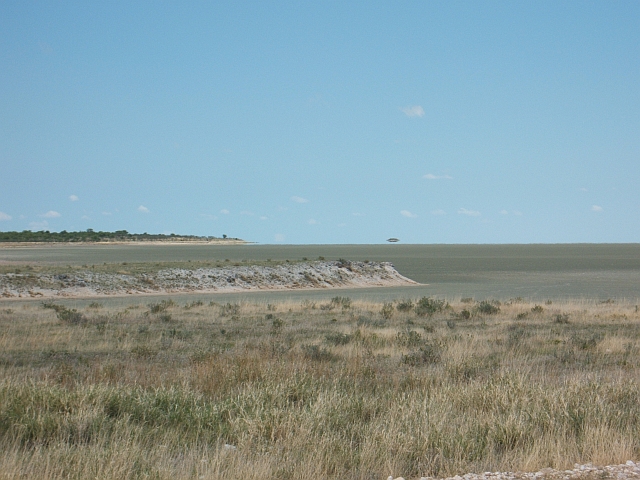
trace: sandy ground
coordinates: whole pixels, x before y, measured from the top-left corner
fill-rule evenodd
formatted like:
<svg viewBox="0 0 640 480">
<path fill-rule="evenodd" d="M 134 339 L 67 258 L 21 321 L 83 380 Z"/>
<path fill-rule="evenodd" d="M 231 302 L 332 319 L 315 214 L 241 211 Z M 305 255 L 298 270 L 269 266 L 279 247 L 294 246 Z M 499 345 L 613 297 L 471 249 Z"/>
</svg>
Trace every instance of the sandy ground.
<svg viewBox="0 0 640 480">
<path fill-rule="evenodd" d="M 96 273 L 89 270 L 64 274 L 7 273 L 0 276 L 0 298 L 22 298 L 89 297 L 175 293 L 190 293 L 239 292 L 244 291 L 378 287 L 418 285 L 417 283 L 399 274 L 391 263 L 383 262 L 358 262 L 320 261 L 306 263 L 286 264 L 271 266 L 242 266 L 191 269 L 169 268 L 152 273 L 126 274 Z"/>
</svg>

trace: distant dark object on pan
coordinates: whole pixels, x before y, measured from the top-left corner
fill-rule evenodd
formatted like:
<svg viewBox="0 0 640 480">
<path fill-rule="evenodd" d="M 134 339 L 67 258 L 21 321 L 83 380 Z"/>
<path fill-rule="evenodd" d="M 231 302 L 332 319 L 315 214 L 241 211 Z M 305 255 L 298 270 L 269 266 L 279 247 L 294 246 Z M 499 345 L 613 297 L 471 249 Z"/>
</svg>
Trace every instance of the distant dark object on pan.
<svg viewBox="0 0 640 480">
<path fill-rule="evenodd" d="M 394 237 L 387 239 L 387 242 L 394 243 L 399 242 L 399 239 L 397 238 L 392 238 Z"/>
</svg>

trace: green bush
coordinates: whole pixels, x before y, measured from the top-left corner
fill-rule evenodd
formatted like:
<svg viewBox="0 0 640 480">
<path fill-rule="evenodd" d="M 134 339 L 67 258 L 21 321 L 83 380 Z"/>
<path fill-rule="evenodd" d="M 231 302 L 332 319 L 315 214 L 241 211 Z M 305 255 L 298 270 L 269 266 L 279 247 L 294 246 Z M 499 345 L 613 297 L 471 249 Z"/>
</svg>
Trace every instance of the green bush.
<svg viewBox="0 0 640 480">
<path fill-rule="evenodd" d="M 406 299 L 404 300 L 400 300 L 396 306 L 396 310 L 403 312 L 409 311 L 413 309 L 413 303 L 410 299 Z"/>
<path fill-rule="evenodd" d="M 476 306 L 476 311 L 481 314 L 490 315 L 496 314 L 500 312 L 500 309 L 497 302 L 483 301 Z"/>
<path fill-rule="evenodd" d="M 433 299 L 429 297 L 422 297 L 416 304 L 415 309 L 415 313 L 419 316 L 431 316 L 435 313 L 440 312 L 445 308 L 445 300 Z"/>
<path fill-rule="evenodd" d="M 422 336 L 418 332 L 411 330 L 402 331 L 397 333 L 396 338 L 398 344 L 402 346 L 409 347 L 414 347 L 418 346 L 423 343 Z"/>
<path fill-rule="evenodd" d="M 284 323 L 281 319 L 277 318 L 270 314 L 266 316 L 270 316 L 272 320 L 271 334 L 275 336 L 279 335 L 282 331 L 284 327 Z"/>
<path fill-rule="evenodd" d="M 393 316 L 394 311 L 393 304 L 391 303 L 384 303 L 381 312 L 382 317 L 387 320 L 391 319 Z"/>
<path fill-rule="evenodd" d="M 75 309 L 69 309 L 61 305 L 58 305 L 51 302 L 43 302 L 43 308 L 52 309 L 56 312 L 57 318 L 63 323 L 74 325 L 87 325 L 88 320 L 83 314 Z"/>
</svg>

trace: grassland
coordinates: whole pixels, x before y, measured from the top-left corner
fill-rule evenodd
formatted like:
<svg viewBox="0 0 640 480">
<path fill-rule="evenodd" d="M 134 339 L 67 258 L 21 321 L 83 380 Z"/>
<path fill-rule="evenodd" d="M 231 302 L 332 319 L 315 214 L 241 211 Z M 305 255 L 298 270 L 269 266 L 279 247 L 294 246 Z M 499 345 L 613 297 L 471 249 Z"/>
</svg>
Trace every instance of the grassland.
<svg viewBox="0 0 640 480">
<path fill-rule="evenodd" d="M 567 468 L 577 463 L 613 464 L 640 457 L 640 314 L 635 304 L 611 300 L 538 303 L 517 298 L 506 302 L 479 302 L 468 298 L 445 301 L 398 298 L 390 303 L 356 301 L 342 295 L 331 299 L 271 303 L 176 301 L 173 297 L 98 303 L 1 302 L 0 307 L 0 478 L 204 478 L 293 479 L 324 478 L 377 479 L 401 474 L 408 478 L 501 470 L 532 471 L 545 467 Z"/>
</svg>

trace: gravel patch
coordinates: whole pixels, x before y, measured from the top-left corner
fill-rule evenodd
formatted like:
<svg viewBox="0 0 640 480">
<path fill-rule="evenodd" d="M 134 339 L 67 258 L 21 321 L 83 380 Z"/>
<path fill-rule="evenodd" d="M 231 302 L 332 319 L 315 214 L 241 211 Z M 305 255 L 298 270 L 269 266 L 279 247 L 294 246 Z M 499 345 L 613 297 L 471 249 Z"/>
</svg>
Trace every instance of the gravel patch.
<svg viewBox="0 0 640 480">
<path fill-rule="evenodd" d="M 640 464 L 630 460 L 624 464 L 605 466 L 595 466 L 591 464 L 575 464 L 573 470 L 558 470 L 550 468 L 545 468 L 536 472 L 486 472 L 479 474 L 473 474 L 457 475 L 452 477 L 448 477 L 443 480 L 576 480 L 581 479 L 590 480 L 595 479 L 599 480 L 612 479 L 621 480 L 635 478 L 640 478 Z M 404 477 L 397 477 L 389 476 L 387 480 L 404 480 Z M 432 477 L 421 477 L 420 480 L 437 480 Z"/>
</svg>

